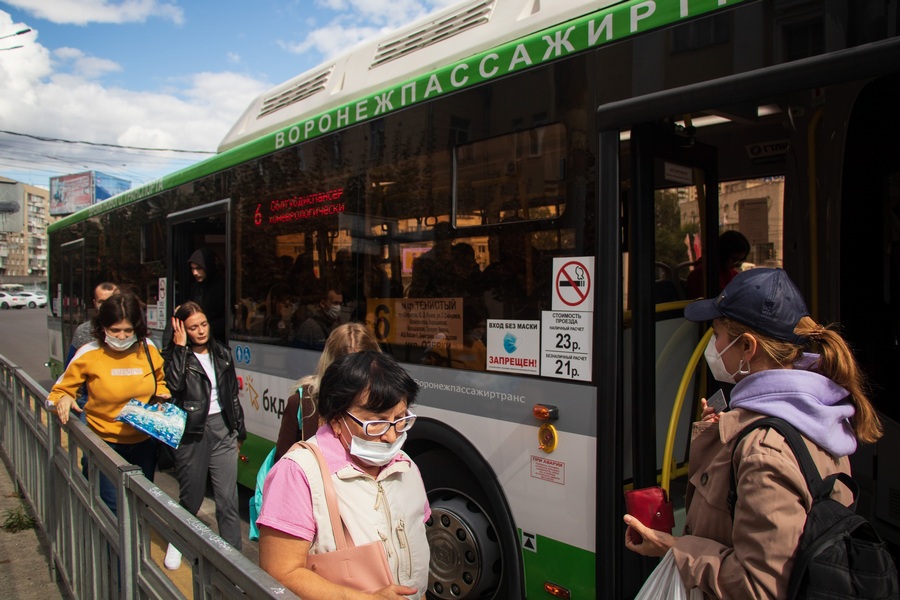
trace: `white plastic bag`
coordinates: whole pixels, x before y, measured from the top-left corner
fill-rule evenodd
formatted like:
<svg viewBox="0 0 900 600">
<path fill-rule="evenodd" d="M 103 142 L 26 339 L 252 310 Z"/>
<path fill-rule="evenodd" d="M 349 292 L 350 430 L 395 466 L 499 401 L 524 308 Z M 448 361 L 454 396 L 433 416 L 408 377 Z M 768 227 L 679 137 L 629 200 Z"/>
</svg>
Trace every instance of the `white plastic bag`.
<svg viewBox="0 0 900 600">
<path fill-rule="evenodd" d="M 634 600 L 698 600 L 704 597 L 698 588 L 687 591 L 676 566 L 671 548 L 663 557 L 659 564 L 649 576 Z"/>
</svg>

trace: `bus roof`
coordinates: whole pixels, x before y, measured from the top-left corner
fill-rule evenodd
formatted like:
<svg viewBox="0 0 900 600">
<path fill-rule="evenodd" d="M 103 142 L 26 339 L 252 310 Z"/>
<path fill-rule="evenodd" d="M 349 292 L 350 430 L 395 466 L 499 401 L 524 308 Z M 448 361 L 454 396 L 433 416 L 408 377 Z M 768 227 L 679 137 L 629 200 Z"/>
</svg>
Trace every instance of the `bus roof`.
<svg viewBox="0 0 900 600">
<path fill-rule="evenodd" d="M 220 143 L 218 155 L 95 204 L 49 225 L 50 233 L 85 219 L 272 152 L 460 90 L 661 27 L 739 5 L 750 0 L 693 0 L 689 3 L 648 0 L 558 0 L 542 3 L 535 0 L 465 0 L 402 28 L 367 41 L 344 54 L 282 84 L 256 98 Z"/>
<path fill-rule="evenodd" d="M 352 99 L 364 97 L 412 78 L 568 20 L 622 2 L 618 0 L 558 0 L 542 3 L 531 0 L 464 0 L 397 29 L 363 42 L 341 55 L 281 84 L 257 97 L 220 143 L 219 152 L 341 105 Z"/>
</svg>

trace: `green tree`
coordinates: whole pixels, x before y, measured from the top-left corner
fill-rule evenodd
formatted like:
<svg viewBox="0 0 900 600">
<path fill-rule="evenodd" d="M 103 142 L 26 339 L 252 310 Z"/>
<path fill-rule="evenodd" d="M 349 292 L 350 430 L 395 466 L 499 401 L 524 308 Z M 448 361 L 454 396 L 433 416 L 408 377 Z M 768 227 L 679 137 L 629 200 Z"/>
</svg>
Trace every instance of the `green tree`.
<svg viewBox="0 0 900 600">
<path fill-rule="evenodd" d="M 682 225 L 677 191 L 670 189 L 656 191 L 655 196 L 656 253 L 656 261 L 674 267 L 678 264 L 688 260 L 687 250 L 684 244 L 685 234 L 698 231 L 695 223 Z"/>
</svg>

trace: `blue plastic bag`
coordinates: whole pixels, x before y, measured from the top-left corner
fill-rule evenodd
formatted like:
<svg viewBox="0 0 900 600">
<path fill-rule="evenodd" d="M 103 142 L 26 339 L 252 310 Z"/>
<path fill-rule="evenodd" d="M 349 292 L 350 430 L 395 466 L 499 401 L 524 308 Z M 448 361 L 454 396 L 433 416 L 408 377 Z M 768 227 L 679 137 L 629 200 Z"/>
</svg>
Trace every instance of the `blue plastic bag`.
<svg viewBox="0 0 900 600">
<path fill-rule="evenodd" d="M 124 422 L 141 431 L 159 440 L 173 448 L 177 448 L 183 435 L 186 424 L 186 411 L 170 403 L 146 404 L 135 399 L 131 399 L 125 405 L 115 419 Z"/>
</svg>

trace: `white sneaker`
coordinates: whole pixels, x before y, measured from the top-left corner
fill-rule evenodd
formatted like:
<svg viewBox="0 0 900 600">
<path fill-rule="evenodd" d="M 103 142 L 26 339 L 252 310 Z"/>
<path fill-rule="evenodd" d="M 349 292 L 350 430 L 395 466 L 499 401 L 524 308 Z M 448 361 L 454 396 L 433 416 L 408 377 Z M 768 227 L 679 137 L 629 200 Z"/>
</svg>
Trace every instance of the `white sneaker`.
<svg viewBox="0 0 900 600">
<path fill-rule="evenodd" d="M 182 559 L 182 554 L 171 542 L 168 546 L 164 562 L 165 567 L 170 570 L 176 570 L 180 567 Z"/>
</svg>

